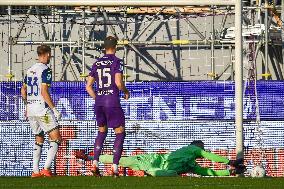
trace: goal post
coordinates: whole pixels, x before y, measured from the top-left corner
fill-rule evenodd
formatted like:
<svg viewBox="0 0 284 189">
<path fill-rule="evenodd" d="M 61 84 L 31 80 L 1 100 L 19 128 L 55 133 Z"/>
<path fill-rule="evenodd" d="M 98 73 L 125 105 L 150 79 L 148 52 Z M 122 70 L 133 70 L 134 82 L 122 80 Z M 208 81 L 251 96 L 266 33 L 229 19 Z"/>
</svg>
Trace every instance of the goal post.
<svg viewBox="0 0 284 189">
<path fill-rule="evenodd" d="M 241 0 L 237 0 L 235 4 L 235 113 L 236 135 L 236 152 L 237 158 L 243 158 L 244 155 L 243 150 L 243 143 L 244 139 L 243 134 L 243 57 L 242 50 L 243 52 L 242 31 L 242 2 Z"/>
</svg>

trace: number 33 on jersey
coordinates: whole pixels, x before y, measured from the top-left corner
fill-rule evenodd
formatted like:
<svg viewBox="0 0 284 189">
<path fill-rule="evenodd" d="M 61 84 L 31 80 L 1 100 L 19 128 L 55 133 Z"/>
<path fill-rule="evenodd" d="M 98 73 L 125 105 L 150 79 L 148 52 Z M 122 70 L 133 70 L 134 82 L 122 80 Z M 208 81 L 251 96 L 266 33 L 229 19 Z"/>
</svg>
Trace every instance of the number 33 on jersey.
<svg viewBox="0 0 284 189">
<path fill-rule="evenodd" d="M 27 89 L 27 103 L 28 101 L 27 108 L 27 116 L 43 116 L 45 115 L 47 110 L 48 110 L 48 106 L 45 102 L 41 94 L 41 84 L 50 85 L 52 81 L 52 72 L 50 68 L 46 65 L 41 63 L 37 63 L 28 69 L 27 73 L 24 80 L 24 84 L 26 85 Z"/>
</svg>

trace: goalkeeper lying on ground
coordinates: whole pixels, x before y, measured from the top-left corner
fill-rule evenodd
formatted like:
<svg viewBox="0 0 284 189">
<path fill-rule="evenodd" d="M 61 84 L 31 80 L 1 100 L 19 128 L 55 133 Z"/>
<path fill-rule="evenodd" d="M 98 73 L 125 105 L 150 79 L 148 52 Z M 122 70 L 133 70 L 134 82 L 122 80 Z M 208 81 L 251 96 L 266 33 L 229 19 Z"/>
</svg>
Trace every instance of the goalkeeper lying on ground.
<svg viewBox="0 0 284 189">
<path fill-rule="evenodd" d="M 179 174 L 188 173 L 190 172 L 196 174 L 204 176 L 228 176 L 237 174 L 241 174 L 245 171 L 245 167 L 243 164 L 243 159 L 234 160 L 230 160 L 224 157 L 205 151 L 204 150 L 204 143 L 199 140 L 194 141 L 189 145 L 167 154 L 145 154 L 126 157 L 121 157 L 119 164 L 121 166 L 130 168 L 134 170 L 138 170 L 143 171 L 148 175 L 155 176 L 178 176 Z M 199 166 L 196 162 L 196 158 L 205 158 L 210 160 L 216 162 L 224 163 L 231 166 L 231 169 L 221 170 L 215 170 Z M 93 156 L 89 156 L 85 154 L 82 150 L 77 151 L 75 157 L 86 160 L 93 160 Z M 113 157 L 112 155 L 101 155 L 98 160 L 103 163 L 112 163 Z"/>
</svg>

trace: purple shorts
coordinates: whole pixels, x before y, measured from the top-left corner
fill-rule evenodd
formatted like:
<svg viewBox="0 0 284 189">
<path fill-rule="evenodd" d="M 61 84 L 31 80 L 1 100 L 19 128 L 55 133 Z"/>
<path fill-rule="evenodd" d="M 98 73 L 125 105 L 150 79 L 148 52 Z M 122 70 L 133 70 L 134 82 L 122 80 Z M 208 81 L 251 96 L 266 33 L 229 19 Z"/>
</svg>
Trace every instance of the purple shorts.
<svg viewBox="0 0 284 189">
<path fill-rule="evenodd" d="M 123 110 L 121 107 L 110 107 L 96 106 L 95 109 L 96 118 L 97 124 L 99 127 L 102 126 L 106 126 L 109 128 L 116 128 L 121 126 L 125 126 L 125 118 Z"/>
</svg>

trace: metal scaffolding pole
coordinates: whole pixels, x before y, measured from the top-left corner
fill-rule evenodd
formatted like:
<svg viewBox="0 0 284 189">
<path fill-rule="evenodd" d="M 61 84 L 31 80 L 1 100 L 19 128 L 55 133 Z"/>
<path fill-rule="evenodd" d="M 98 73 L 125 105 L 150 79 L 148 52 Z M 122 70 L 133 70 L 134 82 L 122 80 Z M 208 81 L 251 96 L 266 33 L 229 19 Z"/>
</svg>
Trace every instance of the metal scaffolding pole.
<svg viewBox="0 0 284 189">
<path fill-rule="evenodd" d="M 119 39 L 117 35 L 113 26 L 111 25 L 109 25 L 108 28 L 109 28 L 111 32 L 114 36 L 115 37 L 118 39 Z M 105 9 L 102 8 L 102 11 L 105 21 L 108 22 L 110 21 Z"/>
<path fill-rule="evenodd" d="M 268 55 L 269 56 L 268 50 L 269 52 L 268 45 L 269 36 L 268 15 L 268 0 L 265 0 L 265 78 L 267 81 L 269 73 L 268 72 L 268 57 L 269 59 Z"/>
<path fill-rule="evenodd" d="M 79 0 L 81 1 L 75 0 L 54 0 L 50 1 L 44 0 L 29 0 L 25 1 L 21 0 L 1 0 L 0 5 L 24 6 L 34 5 L 37 6 L 92 6 L 108 6 L 112 7 L 117 6 L 178 6 L 199 5 L 233 5 L 237 2 L 239 1 L 235 0 L 204 0 L 200 1 L 192 0 L 162 0 L 164 1 L 156 0 L 125 0 L 121 1 L 105 0 Z"/>
<path fill-rule="evenodd" d="M 64 55 L 63 58 L 65 59 L 66 63 L 63 68 L 62 71 L 62 72 L 59 78 L 59 81 L 62 81 L 63 78 L 69 65 L 70 65 L 71 72 L 73 75 L 74 79 L 78 80 L 78 78 L 77 78 L 74 70 L 71 63 L 72 57 L 75 52 L 77 49 L 77 47 L 73 47 L 68 58 L 67 55 Z"/>
<path fill-rule="evenodd" d="M 55 25 L 56 27 L 55 20 L 55 9 L 56 8 L 52 7 L 52 23 L 51 27 L 52 35 L 50 39 L 50 41 L 56 42 L 55 41 Z M 56 67 L 56 59 L 55 52 L 56 46 L 54 45 L 52 49 L 53 51 L 53 81 L 55 81 L 56 77 L 56 71 L 55 73 Z"/>
<path fill-rule="evenodd" d="M 85 35 L 86 26 L 85 22 L 86 24 L 85 15 L 85 8 L 84 6 L 84 11 L 82 13 L 83 25 L 82 40 L 82 72 L 80 76 L 81 77 L 82 77 L 84 82 L 85 78 L 86 76 L 87 78 L 86 69 L 85 53 L 86 42 Z"/>
<path fill-rule="evenodd" d="M 243 97 L 243 57 L 242 34 L 242 1 L 236 1 L 235 10 L 235 113 L 236 135 L 236 152 L 237 158 L 243 158 L 244 155 L 243 150 Z"/>
<path fill-rule="evenodd" d="M 93 40 L 91 39 L 92 35 L 92 31 L 94 31 L 96 24 L 95 24 L 98 18 L 100 9 L 98 7 L 98 10 L 94 17 L 94 21 L 93 22 L 92 21 L 93 25 L 91 29 L 88 37 L 88 41 Z"/>
<path fill-rule="evenodd" d="M 13 41 L 17 41 L 22 31 L 23 30 L 26 23 L 32 10 L 32 7 L 34 6 L 30 6 L 25 16 L 25 18 L 20 27 L 18 30 L 17 34 L 16 35 L 13 39 Z"/>
<path fill-rule="evenodd" d="M 45 40 L 48 40 L 48 35 L 45 28 L 43 20 L 41 16 L 40 11 L 38 6 L 34 7 L 36 8 L 36 13 L 37 11 L 38 18 L 40 22 L 41 28 L 43 32 Z"/>
<path fill-rule="evenodd" d="M 214 11 L 215 7 L 212 6 L 213 11 L 212 22 L 212 26 L 211 30 L 212 28 L 211 39 L 211 74 L 212 80 L 215 80 L 216 76 L 215 65 L 215 50 L 214 46 L 215 34 L 215 18 L 214 14 L 215 10 Z"/>
<path fill-rule="evenodd" d="M 226 12 L 222 20 L 219 32 L 222 32 L 224 28 L 225 24 L 227 20 L 228 14 L 228 12 Z"/>
<path fill-rule="evenodd" d="M 166 7 L 162 7 L 156 14 L 157 15 L 153 16 L 152 20 L 142 29 L 139 35 L 134 38 L 135 40 L 139 40 L 139 39 L 142 35 L 152 24 L 161 13 L 165 8 Z"/>
<path fill-rule="evenodd" d="M 229 47 L 230 60 L 231 66 L 231 80 L 234 80 L 235 76 L 234 78 L 234 60 L 235 62 L 233 54 L 233 49 L 232 45 L 230 46 Z"/>
<path fill-rule="evenodd" d="M 206 38 L 194 25 L 189 19 L 187 16 L 185 20 L 186 21 L 191 29 L 195 32 L 196 32 L 196 34 L 201 38 L 199 39 L 205 40 Z M 176 7 L 175 10 L 179 13 L 181 13 L 180 9 Z"/>
<path fill-rule="evenodd" d="M 130 44 L 129 46 L 135 51 L 138 55 L 149 63 L 152 63 L 152 61 L 151 61 L 143 54 L 133 45 Z M 151 64 L 147 64 L 147 66 L 155 73 L 153 74 L 157 74 L 157 71 Z"/>
<path fill-rule="evenodd" d="M 259 9 L 261 8 L 257 9 L 257 19 L 259 24 L 262 24 L 261 15 L 261 9 Z M 259 0 L 258 3 L 258 7 L 261 7 L 262 1 L 263 0 Z"/>
<path fill-rule="evenodd" d="M 125 40 L 123 41 L 118 41 L 118 46 L 140 45 L 151 46 L 175 46 L 177 45 L 183 47 L 201 48 L 207 48 L 207 49 L 211 47 L 210 40 L 205 40 L 201 41 L 197 40 L 183 40 L 163 41 L 129 41 Z M 51 45 L 56 46 L 69 45 L 73 47 L 80 47 L 80 43 L 76 41 L 15 41 L 15 45 L 42 45 L 40 44 Z M 215 42 L 214 46 L 217 48 L 228 48 L 228 49 L 233 45 L 231 44 L 220 44 L 219 41 L 215 40 Z M 86 45 L 93 45 L 91 46 L 98 45 L 102 45 L 104 41 L 88 41 L 87 40 Z M 233 43 L 236 41 L 230 41 Z"/>
<path fill-rule="evenodd" d="M 18 45 L 43 45 L 41 44 L 50 45 L 73 45 L 71 46 L 77 45 L 79 46 L 78 42 L 72 41 L 16 41 L 15 44 Z"/>
<path fill-rule="evenodd" d="M 187 16 L 185 20 L 186 21 L 191 29 L 194 29 L 192 30 L 196 32 L 196 34 L 201 38 L 199 39 L 205 40 L 206 38 L 194 25 L 189 19 Z"/>
<path fill-rule="evenodd" d="M 11 30 L 13 29 L 11 28 L 12 22 L 12 10 L 11 6 L 8 6 L 8 15 L 9 19 L 8 30 L 8 35 L 9 39 L 8 40 L 8 74 L 6 76 L 9 82 L 10 80 L 11 82 L 11 79 L 15 76 L 12 73 L 12 50 L 13 40 Z"/>
<path fill-rule="evenodd" d="M 124 45 L 124 81 L 127 81 L 128 75 L 127 62 L 128 64 L 127 60 L 128 52 L 127 45 Z M 124 40 L 128 40 L 127 29 L 127 14 L 128 13 L 124 12 L 124 22 L 125 20 L 124 29 Z"/>
</svg>

